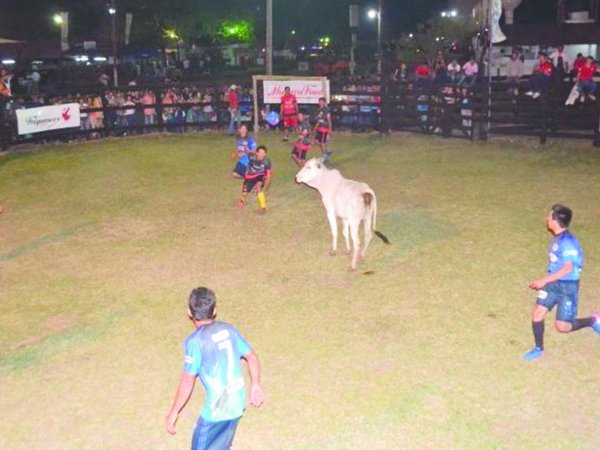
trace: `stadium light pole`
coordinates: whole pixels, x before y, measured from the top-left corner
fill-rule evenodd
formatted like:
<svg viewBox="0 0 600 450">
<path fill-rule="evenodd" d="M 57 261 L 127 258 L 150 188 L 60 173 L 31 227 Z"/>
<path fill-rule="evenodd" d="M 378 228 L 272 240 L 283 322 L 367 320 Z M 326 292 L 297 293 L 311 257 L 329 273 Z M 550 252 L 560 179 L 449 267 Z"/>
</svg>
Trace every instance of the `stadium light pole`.
<svg viewBox="0 0 600 450">
<path fill-rule="evenodd" d="M 382 0 L 378 0 L 378 9 L 372 9 L 368 11 L 368 17 L 372 20 L 377 19 L 377 74 L 381 80 L 382 72 L 382 59 L 381 36 L 381 30 L 382 8 Z"/>
<path fill-rule="evenodd" d="M 265 57 L 266 59 L 265 63 L 266 67 L 266 75 L 273 75 L 273 5 L 272 0 L 266 0 L 266 53 Z"/>
<path fill-rule="evenodd" d="M 116 33 L 116 12 L 115 0 L 112 0 L 108 11 L 111 16 L 112 29 L 111 32 L 112 47 L 113 59 L 112 63 L 113 67 L 113 75 L 114 87 L 118 86 L 117 56 Z"/>
</svg>

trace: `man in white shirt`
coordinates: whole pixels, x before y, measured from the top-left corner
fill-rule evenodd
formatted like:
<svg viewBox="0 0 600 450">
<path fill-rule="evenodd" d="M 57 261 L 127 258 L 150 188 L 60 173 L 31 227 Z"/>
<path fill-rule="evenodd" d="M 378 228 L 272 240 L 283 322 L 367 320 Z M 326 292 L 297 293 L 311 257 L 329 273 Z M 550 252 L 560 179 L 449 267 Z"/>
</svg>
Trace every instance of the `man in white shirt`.
<svg viewBox="0 0 600 450">
<path fill-rule="evenodd" d="M 570 63 L 568 55 L 564 51 L 564 45 L 558 45 L 554 51 L 550 54 L 550 58 L 556 70 L 557 76 L 564 76 L 565 73 L 568 73 L 569 67 L 569 63 Z"/>
</svg>

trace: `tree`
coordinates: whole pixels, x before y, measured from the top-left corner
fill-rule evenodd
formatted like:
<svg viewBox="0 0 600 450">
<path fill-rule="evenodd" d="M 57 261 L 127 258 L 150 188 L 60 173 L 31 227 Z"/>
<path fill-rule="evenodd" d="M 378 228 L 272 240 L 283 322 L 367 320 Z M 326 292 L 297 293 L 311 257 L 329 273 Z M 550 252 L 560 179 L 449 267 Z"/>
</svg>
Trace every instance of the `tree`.
<svg viewBox="0 0 600 450">
<path fill-rule="evenodd" d="M 401 37 L 398 42 L 398 58 L 406 62 L 416 62 L 425 59 L 432 60 L 438 51 L 445 53 L 469 53 L 470 41 L 477 33 L 479 28 L 473 19 L 469 18 L 455 17 L 436 17 L 431 19 L 424 24 L 418 24 L 417 31 L 413 34 L 406 34 Z"/>
</svg>

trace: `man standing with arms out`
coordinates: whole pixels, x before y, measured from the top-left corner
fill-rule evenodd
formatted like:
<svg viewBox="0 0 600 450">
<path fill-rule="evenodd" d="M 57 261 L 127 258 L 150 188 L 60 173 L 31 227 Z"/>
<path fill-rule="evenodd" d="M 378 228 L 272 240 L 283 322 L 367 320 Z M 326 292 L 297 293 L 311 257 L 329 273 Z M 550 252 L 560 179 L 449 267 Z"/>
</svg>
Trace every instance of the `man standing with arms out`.
<svg viewBox="0 0 600 450">
<path fill-rule="evenodd" d="M 237 128 L 239 128 L 241 121 L 241 115 L 240 110 L 239 99 L 237 91 L 237 87 L 234 83 L 230 88 L 228 96 L 228 110 L 230 113 L 230 121 L 228 129 L 228 134 L 233 135 L 236 133 Z"/>
<path fill-rule="evenodd" d="M 257 150 L 257 144 L 254 138 L 249 133 L 246 125 L 241 125 L 238 130 L 236 141 L 236 150 L 232 153 L 231 158 L 236 159 L 237 157 L 237 162 L 232 174 L 233 178 L 243 179 L 246 173 L 249 163 L 249 155 Z"/>
<path fill-rule="evenodd" d="M 194 431 L 191 446 L 192 450 L 225 450 L 231 447 L 237 425 L 246 408 L 246 395 L 240 360 L 242 358 L 246 360 L 250 379 L 250 400 L 253 406 L 260 407 L 264 400 L 264 394 L 260 384 L 260 371 L 258 358 L 248 343 L 235 327 L 227 323 L 215 321 L 216 298 L 213 291 L 204 287 L 199 287 L 191 292 L 188 303 L 188 314 L 196 330 L 185 340 L 185 361 L 181 377 L 173 404 L 165 420 L 165 425 L 168 432 L 174 435 L 177 418 L 191 396 L 196 378 L 200 378 L 206 390 L 206 400 Z"/>
<path fill-rule="evenodd" d="M 323 161 L 327 161 L 332 152 L 328 148 L 327 143 L 329 135 L 333 133 L 332 125 L 332 121 L 330 108 L 327 105 L 325 98 L 321 97 L 319 100 L 319 107 L 315 114 L 316 121 L 315 130 L 315 138 L 321 149 Z"/>
<path fill-rule="evenodd" d="M 568 230 L 572 217 L 572 210 L 565 206 L 556 203 L 552 208 L 546 219 L 546 226 L 548 230 L 554 237 L 549 250 L 549 258 L 548 275 L 530 283 L 529 288 L 538 291 L 536 305 L 533 311 L 532 326 L 536 346 L 523 355 L 524 360 L 530 361 L 540 358 L 544 351 L 544 319 L 548 312 L 557 306 L 555 326 L 560 333 L 567 333 L 587 327 L 592 327 L 594 331 L 600 335 L 600 323 L 597 316 L 577 319 L 579 281 L 583 263 L 583 253 L 579 242 Z"/>
<path fill-rule="evenodd" d="M 270 187 L 272 180 L 272 166 L 270 161 L 267 157 L 267 148 L 261 145 L 257 149 L 254 155 L 250 155 L 248 168 L 244 178 L 242 193 L 238 203 L 239 208 L 243 208 L 245 204 L 247 196 L 249 192 L 255 192 L 257 195 L 258 202 L 261 213 L 267 213 L 265 193 Z"/>
<path fill-rule="evenodd" d="M 298 125 L 298 106 L 296 96 L 292 94 L 289 87 L 285 87 L 284 94 L 281 98 L 280 109 L 280 114 L 283 120 L 284 134 L 284 142 L 288 142 L 288 134 L 289 130 L 295 131 Z"/>
</svg>

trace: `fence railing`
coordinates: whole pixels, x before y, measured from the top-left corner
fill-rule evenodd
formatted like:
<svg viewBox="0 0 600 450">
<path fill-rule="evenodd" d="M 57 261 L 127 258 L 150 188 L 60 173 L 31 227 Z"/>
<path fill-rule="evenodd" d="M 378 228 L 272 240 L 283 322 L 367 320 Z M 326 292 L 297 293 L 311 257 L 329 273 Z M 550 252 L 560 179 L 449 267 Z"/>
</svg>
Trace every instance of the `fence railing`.
<svg viewBox="0 0 600 450">
<path fill-rule="evenodd" d="M 555 84 L 536 99 L 523 95 L 524 88 L 515 95 L 514 86 L 495 81 L 490 87 L 484 80 L 468 88 L 451 85 L 419 85 L 406 82 L 385 84 L 363 83 L 359 85 L 332 83 L 330 104 L 335 128 L 357 132 L 375 130 L 382 132 L 403 131 L 476 140 L 487 139 L 488 135 L 521 135 L 537 137 L 543 145 L 549 137 L 585 139 L 600 145 L 600 109 L 596 102 L 577 103 L 572 106 L 564 106 L 571 86 L 567 83 Z M 39 103 L 40 97 L 32 99 L 0 97 L 0 146 L 4 149 L 17 144 L 91 139 L 154 132 L 184 133 L 191 130 L 224 129 L 229 125 L 230 115 L 222 86 L 205 83 L 201 85 L 133 86 L 116 89 L 100 90 L 97 86 L 79 95 L 87 99 L 80 109 L 82 117 L 81 127 L 19 136 L 16 128 L 15 111 L 20 108 L 38 106 L 42 103 L 66 102 L 76 100 L 75 96 L 47 96 Z M 243 89 L 240 98 L 241 122 L 253 127 L 252 96 L 248 89 Z M 156 98 L 152 104 L 114 102 L 111 98 L 132 96 L 139 100 L 150 90 Z M 265 121 L 266 105 L 259 101 L 259 126 L 268 127 Z M 311 115 L 313 108 L 302 105 L 303 111 Z M 176 101 L 166 100 L 175 91 Z"/>
</svg>

